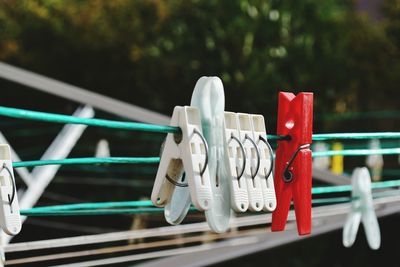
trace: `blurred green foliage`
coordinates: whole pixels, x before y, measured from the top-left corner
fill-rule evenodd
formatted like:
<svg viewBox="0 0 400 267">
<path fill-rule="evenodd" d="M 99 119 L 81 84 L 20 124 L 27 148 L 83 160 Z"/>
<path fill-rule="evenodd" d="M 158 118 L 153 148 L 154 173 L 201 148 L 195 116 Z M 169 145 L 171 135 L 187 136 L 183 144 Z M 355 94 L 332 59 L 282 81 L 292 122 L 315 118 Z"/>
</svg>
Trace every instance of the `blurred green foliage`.
<svg viewBox="0 0 400 267">
<path fill-rule="evenodd" d="M 398 109 L 398 101 L 394 94 L 398 92 L 400 61 L 399 53 L 400 37 L 400 1 L 386 1 L 383 8 L 384 19 L 374 22 L 365 15 L 357 13 L 352 1 L 338 0 L 267 1 L 255 0 L 210 0 L 206 1 L 156 0 L 71 1 L 55 0 L 5 0 L 0 2 L 0 60 L 8 62 L 77 85 L 167 114 L 171 113 L 173 106 L 188 104 L 196 80 L 203 75 L 216 75 L 222 78 L 226 92 L 227 110 L 262 113 L 274 119 L 276 112 L 277 91 L 282 90 L 315 92 L 315 113 Z M 340 125 L 327 123 L 319 126 L 319 130 L 337 130 Z"/>
</svg>

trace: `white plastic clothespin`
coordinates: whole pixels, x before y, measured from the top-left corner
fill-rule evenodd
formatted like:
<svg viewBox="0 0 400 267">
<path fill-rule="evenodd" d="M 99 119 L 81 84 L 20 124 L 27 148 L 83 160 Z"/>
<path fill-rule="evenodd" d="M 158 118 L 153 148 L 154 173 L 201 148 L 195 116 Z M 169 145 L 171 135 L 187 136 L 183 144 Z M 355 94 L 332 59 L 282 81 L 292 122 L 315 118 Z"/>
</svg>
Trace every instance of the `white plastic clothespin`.
<svg viewBox="0 0 400 267">
<path fill-rule="evenodd" d="M 210 209 L 205 211 L 207 221 L 210 227 L 214 232 L 221 233 L 226 231 L 229 227 L 229 222 L 231 213 L 230 204 L 230 199 L 229 178 L 227 168 L 225 161 L 226 157 L 224 147 L 224 117 L 225 101 L 224 90 L 222 82 L 218 77 L 201 77 L 196 84 L 191 101 L 191 106 L 199 108 L 204 136 L 208 144 L 209 152 L 209 159 L 210 181 L 213 199 L 212 205 Z"/>
<path fill-rule="evenodd" d="M 379 154 L 380 155 L 374 154 L 376 155 L 371 155 L 367 156 L 366 163 L 367 166 L 371 169 L 372 175 L 372 179 L 375 181 L 381 180 L 382 172 L 383 164 L 384 166 L 383 156 Z M 382 148 L 379 139 L 374 139 L 370 141 L 369 148 L 373 150 Z"/>
<path fill-rule="evenodd" d="M 267 136 L 264 118 L 262 115 L 251 115 L 251 119 L 253 132 L 253 136 L 258 148 L 260 155 L 260 163 L 259 170 L 257 173 L 256 179 L 253 183 L 258 183 L 257 179 L 258 179 L 263 193 L 263 197 L 264 201 L 263 210 L 271 212 L 275 210 L 277 204 L 276 199 L 273 177 L 274 156 L 273 151 L 267 140 Z"/>
<path fill-rule="evenodd" d="M 240 139 L 240 132 L 238 119 L 236 113 L 230 112 L 225 112 L 224 118 L 225 122 L 225 154 L 227 155 L 225 164 L 230 167 L 228 169 L 230 178 L 231 200 L 231 205 L 232 209 L 238 212 L 245 212 L 249 207 L 249 198 L 247 188 L 247 183 L 243 176 L 245 170 L 246 164 L 246 153 Z"/>
<path fill-rule="evenodd" d="M 95 157 L 100 157 L 98 158 L 105 157 L 110 157 L 111 153 L 110 152 L 109 142 L 105 139 L 100 139 L 102 140 L 99 140 L 96 146 L 95 155 Z"/>
<path fill-rule="evenodd" d="M 162 207 L 169 203 L 176 187 L 189 187 L 192 202 L 198 210 L 203 211 L 210 209 L 212 202 L 212 197 L 208 164 L 208 150 L 207 143 L 203 136 L 199 111 L 196 107 L 184 107 L 176 106 L 174 110 L 170 125 L 181 128 L 181 134 L 168 133 L 164 146 L 158 170 L 152 192 L 151 199 L 154 205 Z M 185 177 L 187 182 L 178 181 L 181 177 Z M 185 172 L 185 176 L 182 176 L 182 166 Z"/>
<path fill-rule="evenodd" d="M 380 232 L 378 221 L 374 210 L 373 201 L 371 190 L 371 178 L 367 167 L 356 168 L 352 175 L 352 205 L 351 210 L 344 225 L 343 234 L 343 243 L 345 247 L 351 247 L 355 240 L 358 230 L 360 222 L 362 221 L 365 231 L 368 243 L 371 249 L 379 249 L 381 241 Z"/>
<path fill-rule="evenodd" d="M 21 229 L 21 224 L 20 211 L 18 201 L 16 186 L 14 177 L 11 156 L 11 151 L 9 145 L 5 144 L 0 144 L 0 196 L 1 200 L 0 217 L 0 225 L 3 231 L 9 235 L 15 235 L 19 233 Z"/>
<path fill-rule="evenodd" d="M 224 121 L 224 92 L 222 83 L 220 79 L 216 77 L 201 77 L 196 84 L 192 97 L 191 106 L 199 109 L 201 121 L 204 137 L 208 145 L 208 162 L 213 203 L 210 208 L 205 211 L 208 224 L 213 231 L 219 233 L 224 232 L 229 228 L 230 212 L 230 192 L 228 184 L 228 179 L 225 161 L 225 155 L 223 139 Z M 186 215 L 190 204 L 190 196 L 188 187 L 182 187 L 174 189 L 170 201 L 165 207 L 165 217 L 168 222 L 172 224 L 180 223 Z"/>
<path fill-rule="evenodd" d="M 328 170 L 330 165 L 330 157 L 317 157 L 313 159 L 313 167 L 314 167 L 321 170 Z M 313 151 L 316 152 L 324 152 L 328 150 L 328 145 L 324 142 L 318 141 L 320 142 L 316 142 L 313 146 Z"/>
</svg>

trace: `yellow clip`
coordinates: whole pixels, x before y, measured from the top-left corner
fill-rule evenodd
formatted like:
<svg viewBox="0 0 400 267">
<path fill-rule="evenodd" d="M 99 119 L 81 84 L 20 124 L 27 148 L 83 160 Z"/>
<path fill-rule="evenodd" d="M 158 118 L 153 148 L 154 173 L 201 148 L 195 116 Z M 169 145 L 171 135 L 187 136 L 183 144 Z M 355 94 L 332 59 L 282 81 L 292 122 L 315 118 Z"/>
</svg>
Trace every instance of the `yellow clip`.
<svg viewBox="0 0 400 267">
<path fill-rule="evenodd" d="M 343 168 L 344 170 L 343 163 L 343 156 L 341 155 L 336 155 L 332 157 L 331 170 L 334 173 L 339 175 L 343 173 Z M 332 150 L 343 150 L 343 144 L 339 142 L 335 142 L 332 146 Z"/>
</svg>

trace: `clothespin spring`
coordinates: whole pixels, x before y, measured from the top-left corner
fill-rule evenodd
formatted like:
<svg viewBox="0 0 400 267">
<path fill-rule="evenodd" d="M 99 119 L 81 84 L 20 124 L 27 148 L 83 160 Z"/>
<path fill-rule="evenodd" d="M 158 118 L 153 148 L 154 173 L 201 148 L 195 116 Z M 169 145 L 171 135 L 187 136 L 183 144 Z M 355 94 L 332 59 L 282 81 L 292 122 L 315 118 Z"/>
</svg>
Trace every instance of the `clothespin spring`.
<svg viewBox="0 0 400 267">
<path fill-rule="evenodd" d="M 267 180 L 273 171 L 274 167 L 274 155 L 272 147 L 270 145 L 265 138 L 260 135 L 259 138 L 260 141 L 264 142 L 268 149 L 270 154 L 270 168 L 268 172 L 266 172 L 266 174 L 265 176 Z"/>
<path fill-rule="evenodd" d="M 231 135 L 231 139 L 229 140 L 235 140 L 239 145 L 242 155 L 243 160 L 242 167 L 240 172 L 238 172 L 238 168 L 236 167 L 237 174 L 237 178 L 238 180 L 242 177 L 245 170 L 246 164 L 246 155 L 245 150 L 242 143 L 240 141 L 236 136 L 235 137 L 233 133 Z"/>
<path fill-rule="evenodd" d="M 260 155 L 257 145 L 252 138 L 247 135 L 249 134 L 245 134 L 245 140 L 243 141 L 249 140 L 253 145 L 254 146 L 257 158 L 257 164 L 256 171 L 253 173 L 251 173 L 252 180 L 253 179 L 256 177 L 260 167 Z M 253 169 L 251 166 L 251 170 Z"/>
<path fill-rule="evenodd" d="M 284 182 L 291 182 L 293 178 L 293 174 L 290 168 L 293 162 L 298 154 L 302 149 L 306 149 L 310 147 L 310 144 L 305 144 L 300 146 L 299 146 L 297 150 L 294 153 L 290 160 L 288 161 L 284 170 L 283 177 Z"/>
</svg>

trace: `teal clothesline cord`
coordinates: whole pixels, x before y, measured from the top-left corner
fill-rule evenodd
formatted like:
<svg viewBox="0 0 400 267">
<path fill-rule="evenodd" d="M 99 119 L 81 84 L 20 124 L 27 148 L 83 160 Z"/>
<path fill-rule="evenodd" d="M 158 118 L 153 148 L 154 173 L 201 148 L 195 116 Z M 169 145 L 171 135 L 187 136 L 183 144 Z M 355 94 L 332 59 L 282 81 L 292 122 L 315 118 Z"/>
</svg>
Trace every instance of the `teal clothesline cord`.
<svg viewBox="0 0 400 267">
<path fill-rule="evenodd" d="M 41 160 L 29 161 L 13 162 L 13 168 L 29 167 L 49 165 L 71 165 L 94 164 L 108 164 L 106 163 L 115 164 L 152 164 L 159 163 L 160 159 L 159 157 L 113 157 L 109 158 L 74 158 L 54 160 Z M 387 155 L 400 154 L 400 148 L 388 148 L 386 149 L 364 149 L 342 150 L 337 150 L 317 152 L 313 152 L 312 156 L 315 157 L 334 156 L 338 155 L 347 156 L 355 156 L 378 155 L 376 154 Z"/>
<path fill-rule="evenodd" d="M 342 185 L 340 186 L 336 186 L 316 187 L 312 188 L 312 193 L 313 195 L 317 194 L 334 193 L 338 193 L 349 192 L 353 189 L 351 185 Z M 400 186 L 400 180 L 388 180 L 390 181 L 375 182 L 371 184 L 371 188 L 374 189 L 380 189 L 394 187 Z"/>
<path fill-rule="evenodd" d="M 312 153 L 312 157 L 316 157 L 335 156 L 339 155 L 344 156 L 357 156 L 378 155 L 391 155 L 400 154 L 400 148 L 386 148 L 384 149 L 360 149 L 340 150 L 332 150 L 328 151 L 314 152 Z"/>
<path fill-rule="evenodd" d="M 312 139 L 315 141 L 338 140 L 353 140 L 374 139 L 395 139 L 400 138 L 400 132 L 373 132 L 369 133 L 335 133 L 317 134 L 313 134 Z"/>
<path fill-rule="evenodd" d="M 105 209 L 83 210 L 60 210 L 62 211 L 55 210 L 51 211 L 37 210 L 29 209 L 31 210 L 21 210 L 19 214 L 26 216 L 73 216 L 96 215 L 105 215 L 128 214 L 132 214 L 155 213 L 159 213 L 163 212 L 163 208 L 138 208 L 134 209 Z"/>
<path fill-rule="evenodd" d="M 50 122 L 70 124 L 80 124 L 92 126 L 121 129 L 143 131 L 163 133 L 179 133 L 180 129 L 176 127 L 158 125 L 130 122 L 115 121 L 109 120 L 100 119 L 82 118 L 73 116 L 56 114 L 41 112 L 27 110 L 21 109 L 11 108 L 0 106 L 0 115 L 14 118 L 25 119 Z"/>
<path fill-rule="evenodd" d="M 120 208 L 126 208 L 141 207 L 139 208 L 148 207 L 154 207 L 152 202 L 149 200 L 146 200 L 142 201 L 133 201 L 111 202 L 102 202 L 86 203 L 59 205 L 40 207 L 31 208 L 30 210 L 41 211 L 67 211 L 71 210 L 90 209 L 97 209 Z"/>
<path fill-rule="evenodd" d="M 115 164 L 146 164 L 159 163 L 160 159 L 159 157 L 112 157 L 108 158 L 73 158 L 54 160 L 41 160 L 29 161 L 13 162 L 13 168 L 29 167 L 49 165 L 68 165 L 91 164 L 104 164 L 108 163 Z"/>
<path fill-rule="evenodd" d="M 0 106 L 0 115 L 15 118 L 59 123 L 74 124 L 81 124 L 93 126 L 122 129 L 154 132 L 163 133 L 179 133 L 180 131 L 179 127 L 166 126 L 132 122 L 115 121 L 102 119 L 82 118 L 73 116 L 27 110 Z M 339 133 L 317 134 L 313 134 L 313 140 L 317 141 L 328 140 L 339 140 L 362 139 L 388 139 L 400 138 L 400 132 L 376 132 L 374 133 Z M 285 140 L 286 136 L 268 135 L 268 140 Z"/>
<path fill-rule="evenodd" d="M 400 139 L 400 132 L 371 132 L 369 133 L 335 133 L 313 134 L 312 136 L 312 140 L 315 141 L 342 140 L 355 140 L 378 139 Z M 270 140 L 278 141 L 285 140 L 288 138 L 284 136 L 274 135 L 267 135 L 267 139 Z"/>
</svg>

